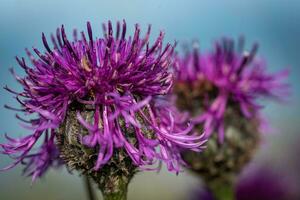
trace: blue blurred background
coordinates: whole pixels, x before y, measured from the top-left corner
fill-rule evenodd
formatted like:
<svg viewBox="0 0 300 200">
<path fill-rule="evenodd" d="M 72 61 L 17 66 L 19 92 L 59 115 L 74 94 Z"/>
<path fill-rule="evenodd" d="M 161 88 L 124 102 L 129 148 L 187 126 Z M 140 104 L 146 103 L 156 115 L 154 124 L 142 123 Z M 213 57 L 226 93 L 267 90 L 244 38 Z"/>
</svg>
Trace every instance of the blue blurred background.
<svg viewBox="0 0 300 200">
<path fill-rule="evenodd" d="M 110 20 L 114 21 L 125 19 L 132 31 L 135 23 L 139 23 L 144 29 L 150 22 L 153 26 L 152 38 L 162 29 L 166 32 L 166 41 L 174 42 L 175 38 L 179 42 L 187 42 L 193 39 L 199 39 L 202 49 L 207 49 L 212 44 L 213 40 L 223 36 L 237 37 L 241 34 L 245 35 L 249 45 L 256 41 L 260 43 L 260 53 L 268 62 L 270 71 L 275 71 L 287 66 L 291 72 L 289 82 L 292 86 L 293 95 L 288 103 L 281 105 L 268 103 L 263 113 L 268 116 L 277 133 L 268 135 L 263 146 L 253 162 L 260 163 L 269 162 L 277 170 L 285 172 L 287 177 L 293 178 L 297 181 L 300 159 L 298 155 L 300 138 L 299 132 L 300 128 L 299 112 L 300 108 L 300 88 L 299 84 L 300 70 L 300 0 L 228 0 L 224 1 L 208 0 L 113 0 L 106 1 L 98 0 L 7 0 L 0 0 L 0 86 L 8 85 L 17 90 L 22 89 L 16 83 L 8 71 L 9 67 L 15 67 L 17 73 L 22 74 L 15 61 L 14 56 L 25 56 L 24 48 L 33 46 L 42 48 L 41 33 L 48 35 L 63 23 L 70 34 L 74 28 L 85 31 L 86 21 L 91 21 L 95 35 L 101 35 L 101 23 Z M 65 169 L 50 172 L 42 179 L 30 186 L 30 179 L 21 176 L 21 168 L 17 167 L 8 172 L 0 173 L 0 200 L 28 199 L 59 200 L 71 199 L 76 200 L 85 199 L 85 195 L 80 177 L 68 174 Z M 136 176 L 130 185 L 129 192 L 129 199 L 186 199 L 191 189 L 198 184 L 198 180 L 186 172 L 179 175 L 169 174 L 163 169 L 160 174 L 149 172 L 141 173 Z M 0 133 L 1 131 L 0 142 L 4 141 L 3 133 L 8 133 L 14 136 L 25 135 L 26 131 L 20 128 L 13 112 L 3 108 L 4 104 L 16 105 L 9 93 L 0 88 Z M 5 166 L 11 162 L 8 158 L 0 155 L 0 168 Z"/>
</svg>

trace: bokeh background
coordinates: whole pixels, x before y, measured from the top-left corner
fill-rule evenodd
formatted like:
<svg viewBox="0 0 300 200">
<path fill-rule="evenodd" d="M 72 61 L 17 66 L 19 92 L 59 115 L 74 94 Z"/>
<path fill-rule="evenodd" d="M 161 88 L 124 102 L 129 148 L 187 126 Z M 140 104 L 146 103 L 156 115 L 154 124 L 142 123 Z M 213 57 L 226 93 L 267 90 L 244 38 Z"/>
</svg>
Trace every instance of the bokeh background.
<svg viewBox="0 0 300 200">
<path fill-rule="evenodd" d="M 274 129 L 273 133 L 267 135 L 263 145 L 253 162 L 258 165 L 267 163 L 285 178 L 297 183 L 299 179 L 300 154 L 300 113 L 300 38 L 300 0 L 228 0 L 224 1 L 208 0 L 60 0 L 0 0 L 0 87 L 7 85 L 17 90 L 21 88 L 16 83 L 8 71 L 9 67 L 15 67 L 17 73 L 23 74 L 13 58 L 17 55 L 25 56 L 24 48 L 33 46 L 42 48 L 41 33 L 45 32 L 47 36 L 63 23 L 70 34 L 75 27 L 84 31 L 86 21 L 91 21 L 95 35 L 102 35 L 101 24 L 109 19 L 113 21 L 125 19 L 128 24 L 128 30 L 133 30 L 134 24 L 139 23 L 144 29 L 150 22 L 153 26 L 153 38 L 162 28 L 166 33 L 166 41 L 173 42 L 175 39 L 181 43 L 196 39 L 200 41 L 201 49 L 208 49 L 214 40 L 222 36 L 228 36 L 237 38 L 241 34 L 245 35 L 249 45 L 256 41 L 260 43 L 259 53 L 267 60 L 271 72 L 287 67 L 292 71 L 288 82 L 292 85 L 292 96 L 288 102 L 281 105 L 267 103 L 264 112 L 269 118 Z M 71 175 L 64 169 L 50 171 L 45 177 L 31 185 L 30 178 L 21 177 L 21 167 L 17 167 L 12 170 L 0 173 L 0 200 L 14 200 L 18 199 L 27 200 L 64 200 L 68 199 L 77 200 L 86 199 L 81 178 L 77 174 Z M 168 199 L 172 200 L 187 199 L 191 190 L 199 185 L 199 181 L 186 171 L 178 176 L 168 173 L 164 168 L 160 173 L 148 172 L 138 174 L 129 186 L 129 199 Z M 4 104 L 16 105 L 8 92 L 0 88 L 0 142 L 4 141 L 3 133 L 8 133 L 13 136 L 25 135 L 27 131 L 20 128 L 13 112 L 3 108 Z M 0 155 L 0 168 L 12 163 L 10 159 Z M 176 50 L 180 51 L 180 45 Z"/>
</svg>

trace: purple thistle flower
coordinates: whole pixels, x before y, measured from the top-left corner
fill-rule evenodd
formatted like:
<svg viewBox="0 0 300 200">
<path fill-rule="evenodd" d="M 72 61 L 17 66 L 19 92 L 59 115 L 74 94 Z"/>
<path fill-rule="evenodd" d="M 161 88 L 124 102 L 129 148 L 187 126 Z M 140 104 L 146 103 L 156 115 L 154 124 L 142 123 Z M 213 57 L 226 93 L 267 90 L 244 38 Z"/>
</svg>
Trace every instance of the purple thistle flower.
<svg viewBox="0 0 300 200">
<path fill-rule="evenodd" d="M 77 106 L 88 107 L 93 110 L 93 121 L 87 121 L 82 115 L 80 109 L 76 110 L 77 118 L 81 125 L 88 130 L 88 134 L 84 136 L 78 134 L 78 140 L 86 146 L 98 151 L 98 155 L 94 165 L 94 170 L 100 170 L 111 158 L 115 150 L 121 148 L 125 150 L 134 165 L 142 167 L 146 165 L 153 164 L 158 160 L 166 163 L 169 170 L 179 172 L 180 166 L 183 162 L 179 153 L 181 148 L 199 151 L 205 141 L 202 136 L 191 133 L 192 127 L 171 105 L 164 101 L 162 96 L 168 94 L 173 83 L 171 66 L 173 62 L 172 58 L 174 46 L 168 44 L 163 47 L 163 40 L 164 34 L 161 32 L 152 46 L 148 43 L 151 27 L 150 25 L 144 38 L 140 37 L 140 27 L 136 25 L 133 37 L 126 38 L 126 25 L 124 20 L 122 26 L 118 21 L 114 37 L 111 21 L 107 26 L 103 24 L 104 38 L 94 39 L 90 23 L 87 23 L 88 38 L 83 31 L 79 40 L 75 29 L 74 34 L 74 41 L 68 40 L 64 27 L 58 28 L 55 36 L 51 35 L 53 48 L 50 47 L 44 33 L 41 38 L 47 52 L 43 53 L 33 47 L 33 51 L 38 57 L 34 57 L 30 51 L 26 49 L 27 54 L 32 64 L 31 68 L 26 62 L 24 58 L 16 58 L 18 63 L 27 74 L 24 78 L 18 76 L 12 71 L 16 79 L 23 87 L 23 92 L 16 92 L 6 87 L 4 88 L 14 94 L 22 109 L 6 107 L 23 113 L 27 115 L 33 114 L 37 117 L 28 121 L 17 116 L 24 123 L 24 127 L 32 130 L 32 134 L 19 139 L 14 139 L 7 136 L 8 144 L 0 144 L 2 148 L 2 153 L 13 157 L 15 162 L 4 169 L 9 169 L 21 163 L 26 165 L 25 173 L 32 176 L 33 180 L 43 175 L 49 167 L 61 164 L 56 144 L 57 132 L 59 127 L 63 124 L 69 110 Z M 128 140 L 128 136 L 122 130 L 123 126 L 134 129 L 135 144 Z M 32 149 L 43 135 L 46 139 L 36 152 Z M 151 132 L 151 136 L 147 136 L 146 132 Z"/>
<path fill-rule="evenodd" d="M 204 132 L 208 138 L 215 130 L 218 134 L 218 140 L 222 143 L 224 139 L 224 114 L 228 107 L 237 105 L 242 115 L 246 118 L 251 118 L 258 115 L 261 107 L 257 102 L 257 98 L 265 97 L 279 100 L 283 100 L 289 93 L 287 84 L 283 82 L 289 74 L 287 70 L 272 74 L 266 71 L 266 66 L 263 60 L 255 57 L 258 47 L 257 43 L 253 45 L 251 51 L 249 52 L 243 50 L 244 44 L 244 40 L 241 38 L 235 47 L 233 40 L 225 38 L 216 42 L 214 50 L 201 55 L 196 47 L 193 53 L 188 53 L 182 58 L 178 56 L 177 69 L 177 85 L 188 85 L 193 88 L 194 92 L 198 92 L 204 99 L 203 105 L 198 110 L 203 108 L 200 114 L 198 112 L 193 121 L 196 123 L 204 123 Z"/>
</svg>

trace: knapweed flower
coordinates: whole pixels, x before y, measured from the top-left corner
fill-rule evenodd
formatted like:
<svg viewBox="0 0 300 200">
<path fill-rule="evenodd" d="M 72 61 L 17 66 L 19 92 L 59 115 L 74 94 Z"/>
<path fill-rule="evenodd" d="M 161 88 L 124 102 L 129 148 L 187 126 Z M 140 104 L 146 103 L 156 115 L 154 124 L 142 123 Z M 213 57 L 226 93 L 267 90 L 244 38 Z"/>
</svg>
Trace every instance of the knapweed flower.
<svg viewBox="0 0 300 200">
<path fill-rule="evenodd" d="M 218 179 L 231 180 L 251 158 L 255 148 L 259 142 L 260 134 L 263 123 L 260 112 L 262 107 L 259 103 L 259 99 L 268 98 L 279 100 L 285 98 L 288 94 L 288 86 L 284 81 L 288 74 L 287 70 L 272 74 L 267 72 L 265 62 L 260 58 L 255 57 L 258 48 L 258 44 L 254 44 L 250 52 L 244 51 L 244 40 L 241 38 L 236 46 L 232 39 L 225 38 L 216 42 L 213 50 L 205 53 L 199 53 L 197 46 L 192 53 L 187 52 L 185 56 L 178 56 L 177 61 L 177 75 L 174 93 L 177 98 L 176 103 L 181 110 L 188 111 L 192 117 L 197 129 L 204 132 L 206 138 L 208 139 L 207 148 L 202 155 L 192 152 L 184 153 L 185 160 L 191 165 L 191 168 L 198 172 L 209 182 Z"/>
<path fill-rule="evenodd" d="M 204 141 L 203 137 L 191 133 L 192 126 L 170 105 L 162 97 L 169 93 L 173 82 L 172 69 L 174 46 L 170 44 L 163 45 L 164 35 L 161 31 L 153 45 L 149 44 L 151 26 L 142 38 L 140 28 L 137 24 L 133 37 L 126 37 L 126 22 L 116 24 L 116 30 L 114 34 L 111 22 L 103 26 L 104 32 L 104 37 L 95 39 L 93 35 L 91 25 L 87 23 L 87 35 L 82 31 L 80 38 L 75 29 L 73 41 L 68 40 L 64 27 L 58 28 L 55 36 L 51 34 L 52 48 L 43 33 L 42 40 L 47 52 L 43 53 L 33 47 L 34 57 L 32 52 L 26 50 L 32 65 L 27 63 L 24 58 L 17 58 L 18 63 L 26 73 L 25 77 L 20 77 L 13 72 L 17 80 L 23 87 L 23 92 L 17 92 L 5 87 L 10 92 L 14 94 L 21 107 L 20 109 L 10 108 L 34 117 L 28 121 L 17 115 L 27 125 L 23 126 L 32 130 L 32 134 L 16 139 L 6 136 L 8 144 L 1 144 L 3 154 L 7 154 L 15 159 L 14 163 L 5 169 L 11 168 L 20 163 L 26 166 L 24 171 L 34 179 L 43 175 L 48 168 L 65 162 L 69 168 L 81 170 L 101 182 L 100 172 L 113 173 L 108 171 L 113 168 L 120 174 L 125 173 L 138 167 L 144 168 L 159 161 L 165 162 L 170 171 L 179 172 L 182 161 L 180 154 L 181 149 L 200 150 Z M 36 148 L 43 137 L 42 145 Z"/>
<path fill-rule="evenodd" d="M 249 119 L 256 115 L 262 106 L 258 104 L 258 98 L 267 97 L 279 100 L 288 96 L 288 85 L 282 82 L 288 76 L 288 71 L 284 70 L 275 74 L 271 74 L 266 71 L 266 64 L 261 58 L 254 58 L 258 48 L 258 44 L 254 44 L 250 52 L 244 51 L 244 41 L 242 37 L 236 46 L 232 39 L 225 38 L 216 42 L 214 50 L 206 54 L 201 55 L 196 47 L 193 53 L 189 53 L 183 58 L 178 59 L 177 87 L 177 91 L 183 93 L 180 87 L 187 87 L 186 94 L 191 90 L 192 94 L 188 95 L 188 98 L 196 98 L 202 97 L 197 104 L 193 104 L 194 112 L 199 112 L 201 106 L 201 110 L 193 121 L 197 122 L 204 122 L 204 128 L 206 136 L 209 137 L 215 130 L 218 135 L 218 140 L 222 143 L 224 140 L 224 128 L 225 124 L 224 117 L 228 107 L 237 107 L 243 117 Z M 199 104 L 199 108 L 195 107 Z"/>
</svg>

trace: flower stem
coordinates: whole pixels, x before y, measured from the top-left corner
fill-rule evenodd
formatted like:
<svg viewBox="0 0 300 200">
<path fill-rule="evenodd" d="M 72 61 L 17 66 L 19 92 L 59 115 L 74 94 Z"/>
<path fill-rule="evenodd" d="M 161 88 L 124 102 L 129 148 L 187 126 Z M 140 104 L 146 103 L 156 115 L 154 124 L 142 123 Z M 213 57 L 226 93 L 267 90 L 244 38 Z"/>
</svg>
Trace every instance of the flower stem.
<svg viewBox="0 0 300 200">
<path fill-rule="evenodd" d="M 113 175 L 109 177 L 107 177 L 107 178 L 103 185 L 101 187 L 102 192 L 104 200 L 126 200 L 127 198 L 127 190 L 130 179 L 121 175 Z"/>
<path fill-rule="evenodd" d="M 88 176 L 85 176 L 84 180 L 86 188 L 87 194 L 89 200 L 96 200 L 96 199 L 92 186 L 91 182 Z"/>
<path fill-rule="evenodd" d="M 212 184 L 208 184 L 208 185 L 214 196 L 216 200 L 234 200 L 235 198 L 234 188 L 233 184 L 229 183 L 223 183 L 225 184 L 219 183 L 210 183 Z"/>
</svg>

